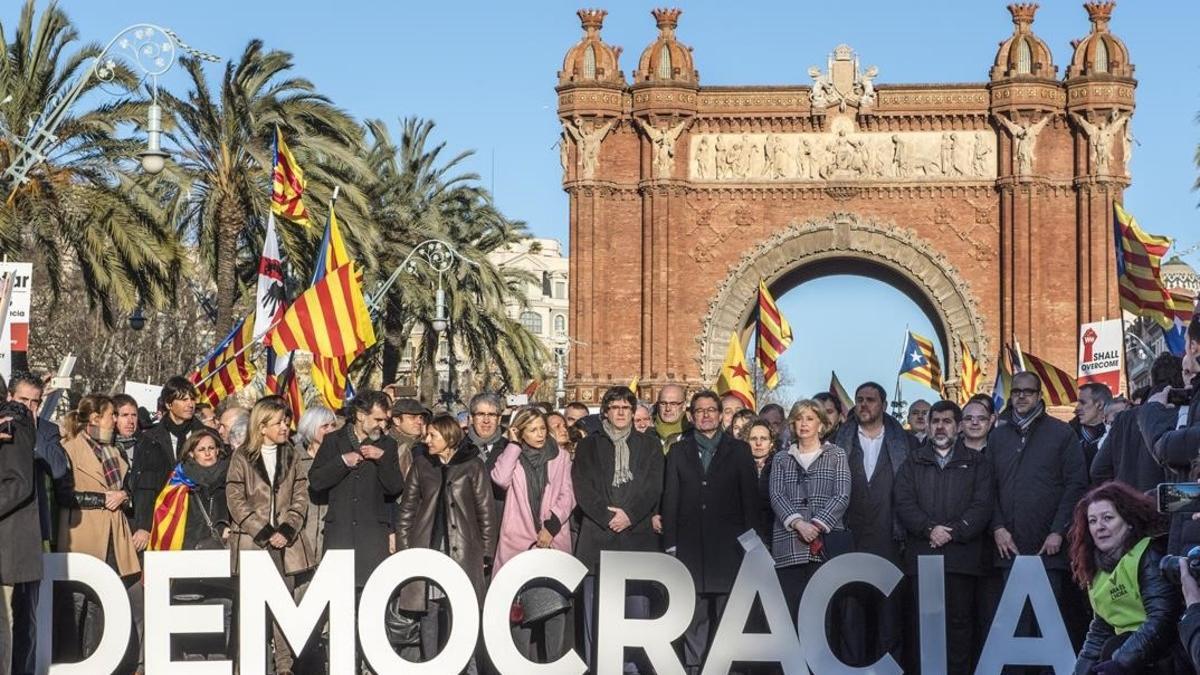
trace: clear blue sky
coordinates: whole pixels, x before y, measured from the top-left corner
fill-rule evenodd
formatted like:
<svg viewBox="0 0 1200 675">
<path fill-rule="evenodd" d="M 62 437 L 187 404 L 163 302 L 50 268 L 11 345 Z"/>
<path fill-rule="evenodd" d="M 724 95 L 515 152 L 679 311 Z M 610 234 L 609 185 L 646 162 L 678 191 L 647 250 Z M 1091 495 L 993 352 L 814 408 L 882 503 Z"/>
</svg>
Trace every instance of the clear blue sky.
<svg viewBox="0 0 1200 675">
<path fill-rule="evenodd" d="M 559 183 L 554 86 L 564 53 L 580 36 L 575 3 L 540 0 L 525 2 L 383 2 L 362 0 L 270 2 L 127 0 L 102 2 L 67 0 L 59 4 L 74 18 L 84 39 L 104 42 L 127 24 L 148 20 L 174 28 L 191 45 L 233 59 L 252 37 L 295 54 L 296 70 L 354 115 L 388 120 L 413 115 L 432 118 L 451 150 L 476 149 L 470 168 L 481 174 L 508 216 L 525 220 L 536 235 L 567 239 L 567 202 Z M 827 52 L 842 41 L 857 49 L 865 64 L 879 65 L 879 83 L 985 81 L 999 41 L 1012 32 L 1009 15 L 1002 0 L 925 0 L 921 2 L 865 1 L 855 2 L 686 2 L 677 36 L 694 50 L 702 84 L 806 83 L 808 65 L 823 64 Z M 1196 0 L 1121 1 L 1110 26 L 1129 46 L 1139 82 L 1133 129 L 1138 144 L 1126 204 L 1148 230 L 1176 237 L 1183 247 L 1200 240 L 1196 206 L 1200 196 L 1190 188 L 1198 173 L 1192 159 L 1200 134 L 1195 118 L 1200 108 L 1200 57 L 1195 44 L 1200 5 Z M 864 335 L 824 346 L 834 352 L 819 365 L 802 363 L 795 348 L 784 358 L 799 394 L 825 388 L 832 362 L 848 387 L 867 378 L 893 383 L 905 323 L 933 334 L 928 321 L 906 297 L 880 282 L 854 277 L 832 277 L 808 283 L 779 300 L 786 314 L 802 305 L 837 326 L 838 307 L 853 306 L 871 320 L 846 327 L 845 335 Z M 620 65 L 629 78 L 640 53 L 657 35 L 649 10 L 660 2 L 610 2 L 603 38 L 625 49 Z M 1043 1 L 1034 29 L 1050 45 L 1061 76 L 1071 56 L 1070 40 L 1086 35 L 1089 25 L 1080 1 Z M 16 18 L 19 3 L 9 0 L 0 16 L 7 26 Z M 911 382 L 905 385 L 907 398 L 930 393 Z M 183 82 L 175 72 L 164 83 L 178 86 Z M 1200 267 L 1200 254 L 1188 258 Z"/>
</svg>

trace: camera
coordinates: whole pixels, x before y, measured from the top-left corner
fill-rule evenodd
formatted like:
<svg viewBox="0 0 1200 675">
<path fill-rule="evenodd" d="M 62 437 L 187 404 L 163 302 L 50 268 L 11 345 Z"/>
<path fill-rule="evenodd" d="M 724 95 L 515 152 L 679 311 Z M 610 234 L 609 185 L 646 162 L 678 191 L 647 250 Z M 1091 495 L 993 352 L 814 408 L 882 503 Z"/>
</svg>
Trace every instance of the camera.
<svg viewBox="0 0 1200 675">
<path fill-rule="evenodd" d="M 1193 394 L 1194 389 L 1190 387 L 1182 388 L 1173 388 L 1168 389 L 1167 400 L 1168 404 L 1182 407 L 1190 404 Z"/>
<path fill-rule="evenodd" d="M 1189 550 L 1186 556 L 1180 556 L 1166 555 L 1161 558 L 1160 565 L 1160 571 L 1167 580 L 1176 585 L 1181 584 L 1179 565 L 1179 560 L 1186 560 L 1189 572 L 1193 579 L 1200 580 L 1200 546 L 1196 546 Z"/>
</svg>

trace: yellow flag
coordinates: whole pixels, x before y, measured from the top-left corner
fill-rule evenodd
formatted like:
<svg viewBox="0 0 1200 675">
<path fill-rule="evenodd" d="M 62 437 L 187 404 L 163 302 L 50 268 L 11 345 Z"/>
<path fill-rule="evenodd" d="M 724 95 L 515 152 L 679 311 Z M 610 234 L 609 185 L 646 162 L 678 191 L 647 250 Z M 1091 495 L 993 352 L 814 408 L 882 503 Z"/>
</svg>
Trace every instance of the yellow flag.
<svg viewBox="0 0 1200 675">
<path fill-rule="evenodd" d="M 720 395 L 732 394 L 741 400 L 745 406 L 752 410 L 756 408 L 753 384 L 750 374 L 746 367 L 745 354 L 737 332 L 735 330 L 731 335 L 725 359 L 717 382 L 716 389 Z"/>
</svg>

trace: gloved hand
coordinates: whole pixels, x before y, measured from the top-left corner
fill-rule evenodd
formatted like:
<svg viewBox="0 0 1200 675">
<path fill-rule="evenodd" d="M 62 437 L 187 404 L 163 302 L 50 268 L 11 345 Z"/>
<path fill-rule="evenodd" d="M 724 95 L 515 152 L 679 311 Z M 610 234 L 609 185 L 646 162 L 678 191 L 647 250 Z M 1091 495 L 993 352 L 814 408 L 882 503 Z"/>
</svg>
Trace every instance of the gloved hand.
<svg viewBox="0 0 1200 675">
<path fill-rule="evenodd" d="M 1123 666 L 1115 660 L 1107 660 L 1093 666 L 1089 672 L 1093 675 L 1126 675 L 1130 672 Z"/>
</svg>

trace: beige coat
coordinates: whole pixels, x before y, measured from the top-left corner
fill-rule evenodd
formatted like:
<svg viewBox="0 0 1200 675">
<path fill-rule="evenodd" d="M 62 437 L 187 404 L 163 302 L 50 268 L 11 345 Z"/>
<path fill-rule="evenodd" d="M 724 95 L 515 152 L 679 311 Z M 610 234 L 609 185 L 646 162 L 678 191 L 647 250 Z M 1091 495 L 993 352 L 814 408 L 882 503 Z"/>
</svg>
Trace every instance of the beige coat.
<svg viewBox="0 0 1200 675">
<path fill-rule="evenodd" d="M 58 551 L 64 552 L 84 553 L 106 561 L 110 547 L 114 556 L 118 574 L 124 576 L 139 573 L 141 569 L 128 521 L 123 510 L 111 511 L 107 509 L 81 509 L 73 507 L 61 510 L 58 544 Z M 84 433 L 64 442 L 63 446 L 72 466 L 74 491 L 102 493 L 109 489 L 105 481 L 102 466 Z M 123 480 L 129 468 L 123 458 L 120 462 L 120 475 Z"/>
<path fill-rule="evenodd" d="M 316 557 L 307 538 L 301 536 L 309 504 L 308 479 L 291 444 L 279 445 L 273 485 L 268 479 L 264 462 L 259 458 L 252 462 L 239 450 L 230 459 L 226 490 L 231 526 L 230 544 L 233 560 L 233 573 L 237 575 L 239 550 L 272 550 L 267 542 L 276 531 L 284 535 L 289 544 L 283 549 L 283 573 L 295 574 L 311 568 L 316 564 Z M 275 525 L 271 524 L 270 514 L 273 506 Z"/>
</svg>

